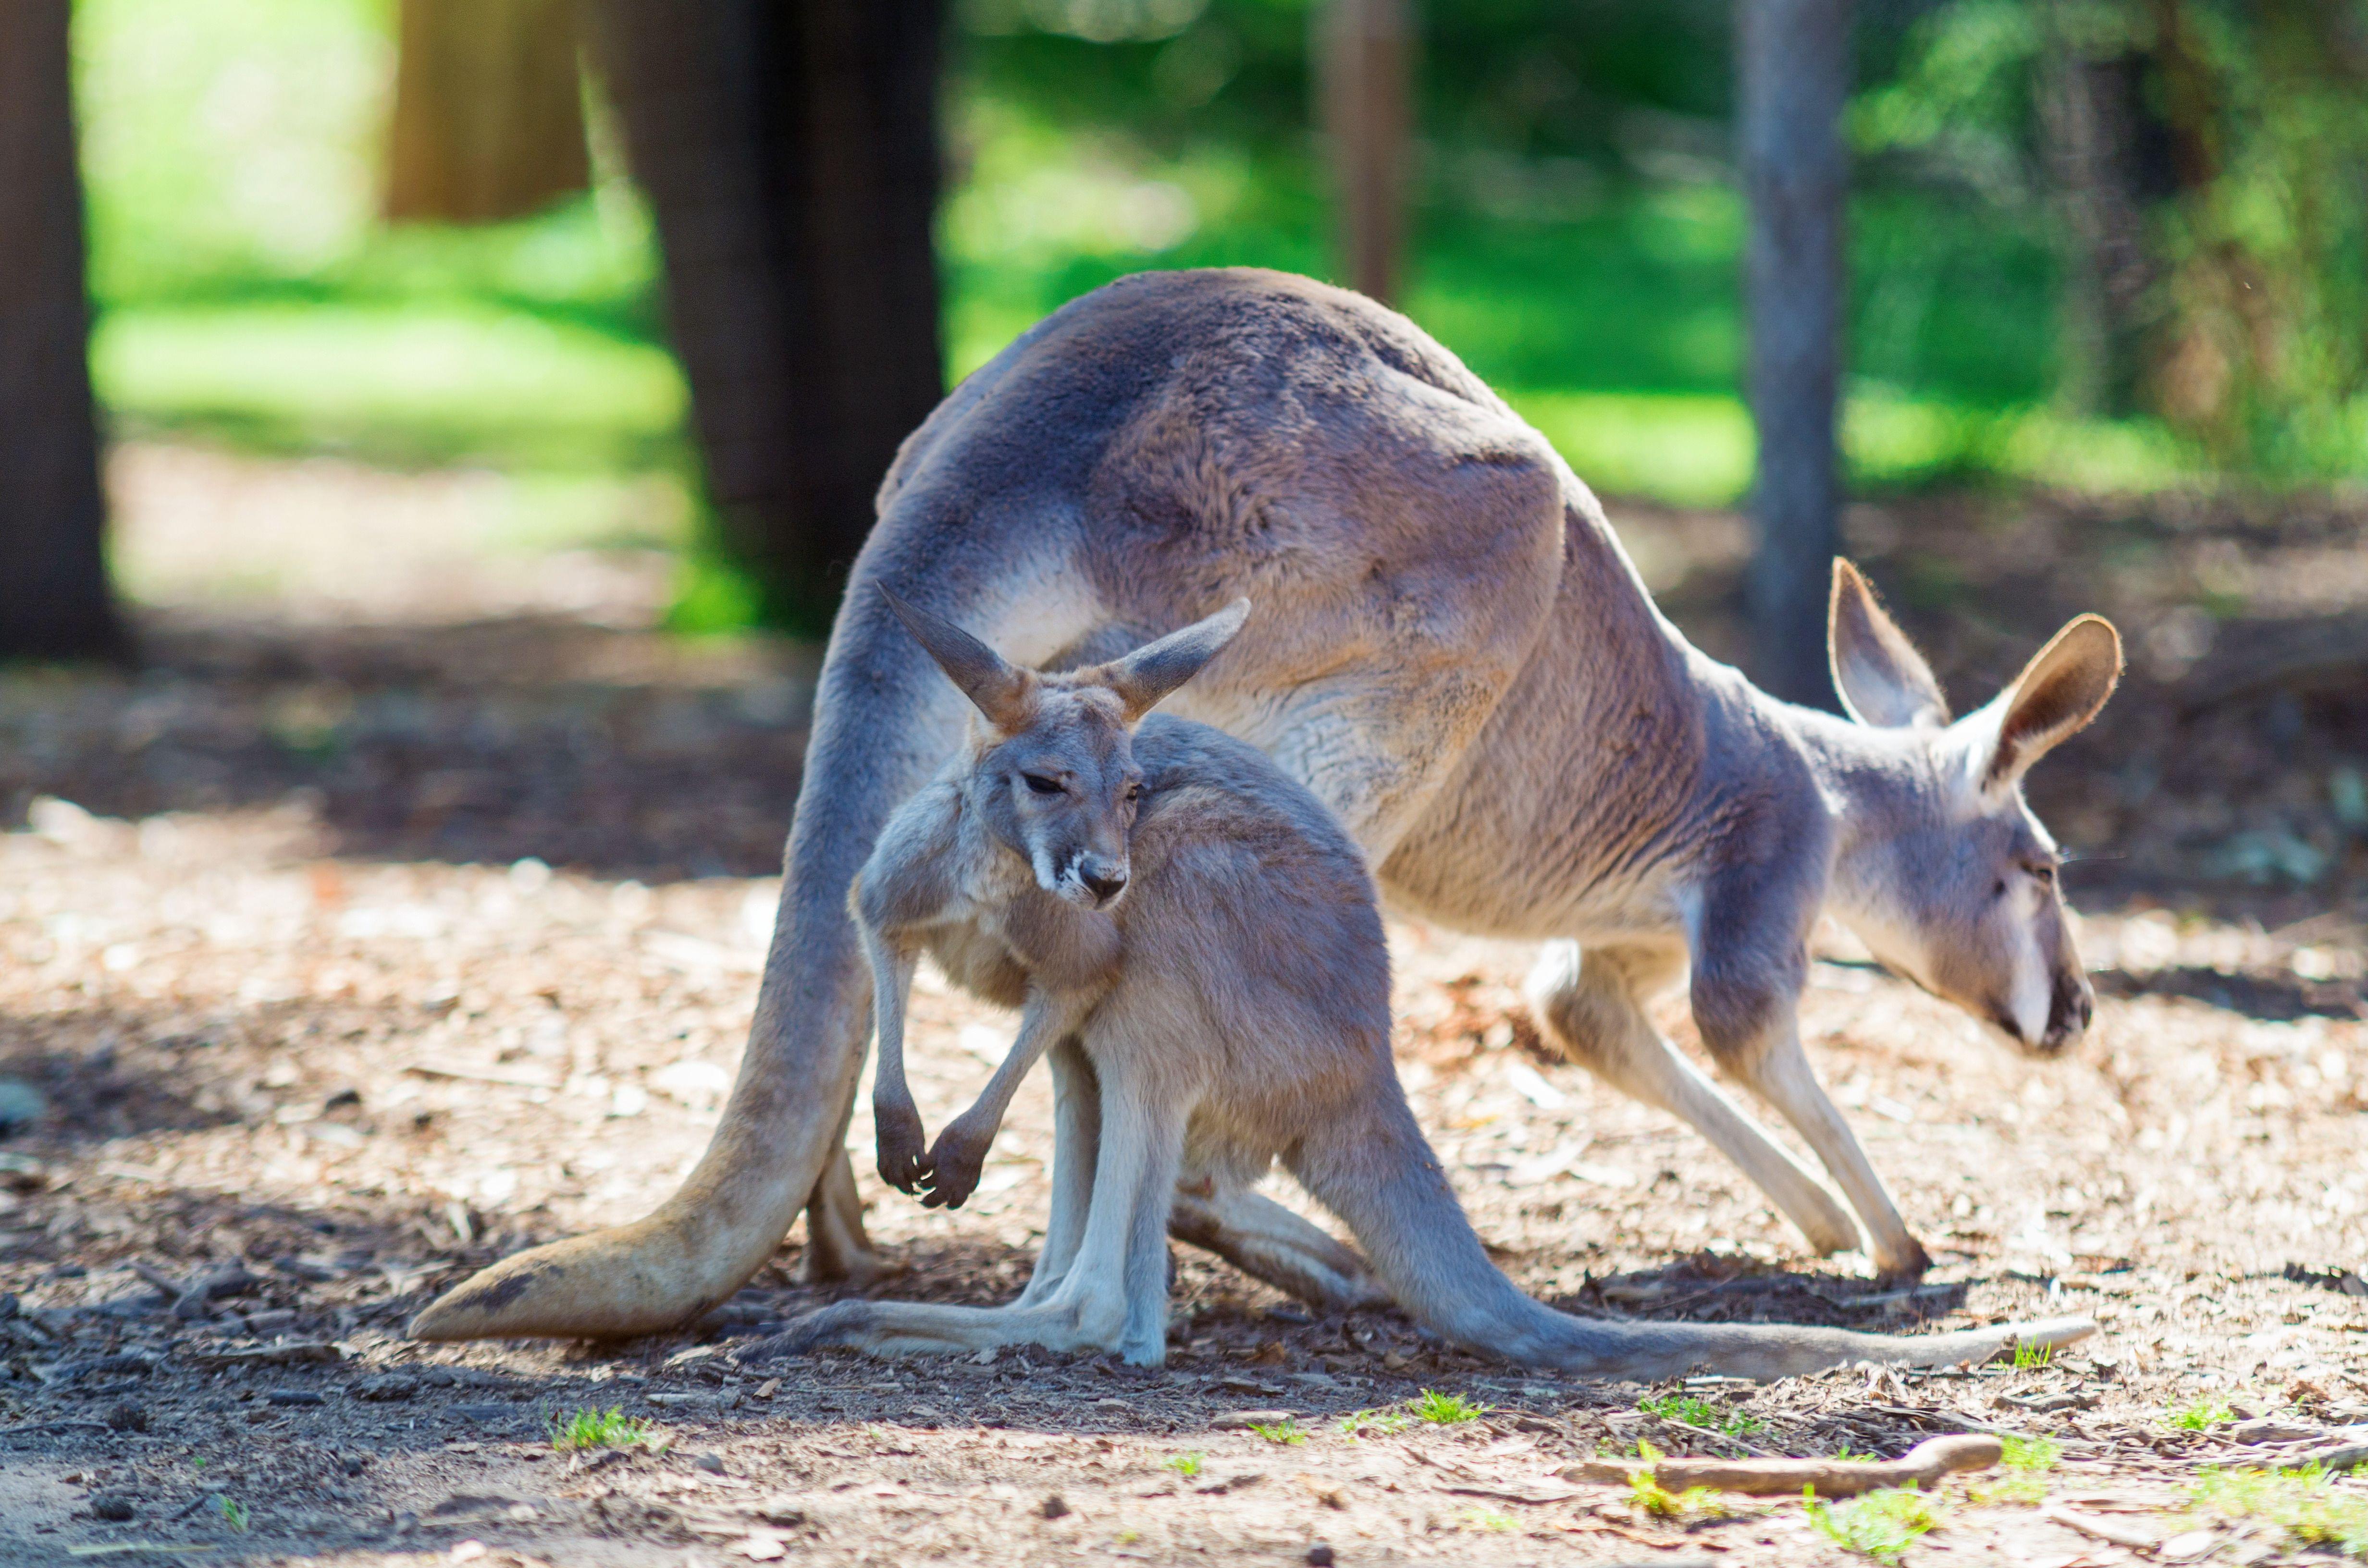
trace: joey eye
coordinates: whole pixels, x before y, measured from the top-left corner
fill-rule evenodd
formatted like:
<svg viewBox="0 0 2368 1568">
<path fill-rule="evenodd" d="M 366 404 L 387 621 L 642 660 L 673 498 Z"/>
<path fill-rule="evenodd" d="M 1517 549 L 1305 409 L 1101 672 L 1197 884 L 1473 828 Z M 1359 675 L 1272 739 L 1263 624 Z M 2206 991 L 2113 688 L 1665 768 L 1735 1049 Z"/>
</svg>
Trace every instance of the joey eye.
<svg viewBox="0 0 2368 1568">
<path fill-rule="evenodd" d="M 2057 868 L 2053 863 L 2035 863 L 2029 868 L 2030 873 L 2044 886 L 2051 886 L 2055 883 L 2057 874 Z"/>
<path fill-rule="evenodd" d="M 1126 788 L 1123 798 L 1130 802 L 1136 802 L 1141 799 L 1143 792 L 1143 785 L 1139 782 L 1132 782 Z"/>
<path fill-rule="evenodd" d="M 1040 796 L 1054 796 L 1064 792 L 1063 785 L 1054 779 L 1033 774 L 1022 774 L 1023 780 L 1031 792 Z"/>
</svg>

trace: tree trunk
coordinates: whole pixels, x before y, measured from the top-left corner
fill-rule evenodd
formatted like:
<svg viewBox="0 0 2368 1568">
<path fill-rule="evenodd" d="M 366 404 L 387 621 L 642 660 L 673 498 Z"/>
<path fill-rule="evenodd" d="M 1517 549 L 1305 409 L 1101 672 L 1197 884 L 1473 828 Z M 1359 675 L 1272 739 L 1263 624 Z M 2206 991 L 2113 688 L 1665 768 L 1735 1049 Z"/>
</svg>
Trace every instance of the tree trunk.
<svg viewBox="0 0 2368 1568">
<path fill-rule="evenodd" d="M 827 627 L 853 559 L 873 521 L 873 496 L 897 447 L 943 394 L 933 225 L 939 181 L 936 104 L 943 0 L 712 0 L 681 7 L 641 0 L 601 0 L 603 50 L 635 172 L 654 204 L 664 253 L 673 337 L 690 385 L 711 497 L 727 551 L 757 581 L 768 621 L 816 631 Z"/>
<path fill-rule="evenodd" d="M 120 654 L 126 642 L 108 592 L 103 555 L 105 512 L 87 352 L 88 310 L 85 290 L 83 220 L 68 51 L 69 0 L 6 0 L 0 4 L 0 657 L 56 658 Z"/>
<path fill-rule="evenodd" d="M 1406 0 L 1330 0 L 1315 14 L 1315 58 L 1323 127 L 1330 154 L 1342 252 L 1351 287 L 1380 301 L 1391 302 L 1400 280 L 1407 153 L 1412 24 Z"/>
<path fill-rule="evenodd" d="M 575 0 L 403 0 L 400 11 L 398 63 L 385 209 L 388 219 L 479 223 L 522 216 L 587 187 L 588 166 L 578 68 L 579 31 Z"/>
<path fill-rule="evenodd" d="M 2034 85 L 2059 219 L 2063 267 L 2057 396 L 2066 412 L 2085 416 L 2131 413 L 2143 380 L 2146 329 L 2140 308 L 2153 282 L 2136 171 L 2135 109 L 2139 100 L 2138 59 L 2123 51 L 2100 55 L 2078 32 L 2081 17 L 2066 0 L 2053 0 L 2045 13 L 2048 42 Z"/>
<path fill-rule="evenodd" d="M 1826 618 L 1832 559 L 1839 546 L 1839 475 L 1837 438 L 1847 163 L 1839 129 L 1850 73 L 1850 0 L 1738 0 L 1739 126 L 1742 175 L 1748 210 L 1746 290 L 1750 338 L 1748 394 L 1758 435 L 1758 465 L 1751 507 L 1759 533 L 1748 590 L 1759 679 L 1777 697 L 1830 709 L 1836 705 L 1826 650 Z"/>
</svg>

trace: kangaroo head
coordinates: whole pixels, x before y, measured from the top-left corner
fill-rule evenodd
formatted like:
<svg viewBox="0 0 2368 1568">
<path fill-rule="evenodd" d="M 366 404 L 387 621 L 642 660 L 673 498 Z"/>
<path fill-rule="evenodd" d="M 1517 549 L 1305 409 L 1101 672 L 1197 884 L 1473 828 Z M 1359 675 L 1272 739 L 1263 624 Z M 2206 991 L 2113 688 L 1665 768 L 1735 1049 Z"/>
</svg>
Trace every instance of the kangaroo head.
<svg viewBox="0 0 2368 1568">
<path fill-rule="evenodd" d="M 1835 562 L 1828 645 L 1834 679 L 1851 719 L 1878 735 L 1882 785 L 1854 804 L 1835 868 L 1834 909 L 1885 965 L 1997 1027 L 2027 1052 L 2053 1056 L 2078 1039 L 2094 1006 L 2058 884 L 2056 845 L 2023 800 L 2021 778 L 2040 756 L 2089 722 L 2112 692 L 2122 669 L 2120 639 L 2108 620 L 2088 614 L 2066 625 L 1992 701 L 1955 722 L 1929 667 L 1849 562 Z"/>
<path fill-rule="evenodd" d="M 1134 726 L 1153 707 L 1201 671 L 1242 628 L 1250 608 L 1245 599 L 1110 663 L 1054 675 L 1013 665 L 962 629 L 882 589 L 889 606 L 949 677 L 967 695 L 985 722 L 972 726 L 970 798 L 993 837 L 1029 864 L 1041 889 L 1083 908 L 1107 907 L 1122 896 L 1130 876 L 1129 839 L 1143 778 L 1131 750 Z"/>
</svg>

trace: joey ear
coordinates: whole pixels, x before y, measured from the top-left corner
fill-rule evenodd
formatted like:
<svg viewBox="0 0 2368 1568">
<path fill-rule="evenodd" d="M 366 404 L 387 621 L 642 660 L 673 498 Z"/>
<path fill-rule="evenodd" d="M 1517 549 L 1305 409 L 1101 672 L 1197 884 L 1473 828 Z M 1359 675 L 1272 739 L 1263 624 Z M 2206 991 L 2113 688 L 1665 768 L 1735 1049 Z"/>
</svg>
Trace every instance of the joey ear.
<svg viewBox="0 0 2368 1568">
<path fill-rule="evenodd" d="M 1859 723 L 1877 727 L 1941 726 L 1950 722 L 1946 699 L 1928 665 L 1881 606 L 1870 584 L 1850 561 L 1835 558 L 1827 631 L 1832 677 L 1847 711 Z"/>
<path fill-rule="evenodd" d="M 1984 776 L 1987 784 L 2015 781 L 2046 752 L 2090 722 L 2114 690 L 2123 668 L 2121 640 L 2112 623 L 2094 614 L 2081 616 L 2066 625 L 2032 660 L 1995 704 L 2001 710 L 1997 742 Z"/>
<path fill-rule="evenodd" d="M 946 675 L 997 729 L 1008 732 L 1024 727 L 1030 716 L 1036 682 L 1032 672 L 1010 664 L 985 643 L 950 621 L 909 603 L 882 586 L 880 593 L 894 613 Z"/>
<path fill-rule="evenodd" d="M 1251 602 L 1239 598 L 1214 614 L 1147 644 L 1103 667 L 1102 677 L 1123 701 L 1127 722 L 1133 722 L 1196 675 L 1226 646 L 1246 623 Z"/>
</svg>

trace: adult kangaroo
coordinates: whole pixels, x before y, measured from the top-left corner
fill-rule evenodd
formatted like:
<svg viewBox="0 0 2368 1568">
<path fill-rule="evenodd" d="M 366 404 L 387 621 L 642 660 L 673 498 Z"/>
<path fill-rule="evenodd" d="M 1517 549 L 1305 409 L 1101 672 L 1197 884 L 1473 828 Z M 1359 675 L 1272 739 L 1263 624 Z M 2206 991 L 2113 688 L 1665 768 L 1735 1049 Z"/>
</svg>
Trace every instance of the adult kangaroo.
<svg viewBox="0 0 2368 1568">
<path fill-rule="evenodd" d="M 705 1157 L 675 1195 L 641 1221 L 520 1253 L 454 1288 L 413 1324 L 419 1337 L 632 1334 L 674 1325 L 724 1300 L 762 1265 L 808 1200 L 810 1261 L 824 1278 L 870 1267 L 844 1137 L 871 1025 L 871 989 L 845 899 L 884 821 L 961 744 L 966 706 L 886 608 L 880 587 L 970 629 L 1018 662 L 1058 669 L 1108 658 L 1246 597 L 1258 608 L 1227 650 L 1170 706 L 1259 747 L 1338 815 L 1398 907 L 1464 931 L 1549 941 L 1530 994 L 1555 1043 L 1620 1088 L 1685 1119 L 1745 1170 L 1821 1252 L 1866 1245 L 1884 1275 L 1914 1276 L 1929 1262 L 1804 1058 L 1794 1023 L 1809 929 L 1822 908 L 1859 932 L 1883 961 L 2041 1054 L 2059 1051 L 2084 1028 L 2092 1005 L 2054 877 L 2054 847 L 2019 790 L 2031 762 L 2092 718 L 2119 676 L 2119 638 L 2093 616 L 2067 625 L 1996 700 L 1952 723 L 1934 678 L 1853 570 L 1837 564 L 1831 642 L 1849 720 L 1782 704 L 1691 647 L 1656 610 L 1591 494 L 1544 441 L 1456 359 L 1405 319 L 1357 295 L 1287 274 L 1235 269 L 1137 275 L 1068 303 L 964 381 L 907 441 L 881 487 L 880 521 L 857 562 L 823 669 L 777 926 L 739 1078 Z M 1653 1028 L 1644 1005 L 1690 966 L 1691 1010 L 1712 1057 L 1793 1123 L 1850 1200 L 1846 1205 Z M 1264 1211 L 1200 1212 L 1179 1233 L 1237 1256 L 1291 1248 L 1288 1233 L 1255 1240 Z"/>
<path fill-rule="evenodd" d="M 1245 623 L 1247 601 L 1110 663 L 1054 675 L 1013 665 L 954 625 L 893 600 L 891 607 L 979 710 L 966 744 L 891 817 L 849 899 L 874 979 L 880 1058 L 875 1097 L 883 1176 L 957 1205 L 971 1188 L 1015 1081 L 1050 1048 L 1056 1109 L 1051 1210 L 1028 1288 L 1004 1307 L 850 1300 L 808 1315 L 742 1358 L 834 1344 L 877 1351 L 965 1352 L 1012 1344 L 1112 1353 L 1137 1366 L 1164 1361 L 1169 1325 L 1169 1234 L 1188 1202 L 1227 1208 L 1280 1162 L 1357 1237 L 1364 1260 L 1307 1225 L 1315 1247 L 1344 1255 L 1344 1274 L 1375 1276 L 1390 1299 L 1448 1342 L 1525 1367 L 1653 1380 L 1700 1368 L 1763 1379 L 1866 1359 L 1923 1366 L 1987 1359 L 2011 1346 L 2076 1342 L 2094 1325 L 2074 1318 L 1907 1337 L 1793 1325 L 1610 1323 L 1562 1314 L 1522 1294 L 1489 1259 L 1410 1111 L 1391 1057 L 1387 943 L 1364 853 L 1322 804 L 1258 750 L 1208 726 L 1147 710 L 1191 678 Z M 925 950 L 965 990 L 1022 1008 L 1021 1033 L 983 1096 L 921 1154 L 922 1126 L 899 1072 L 902 1025 L 916 962 Z"/>
</svg>

